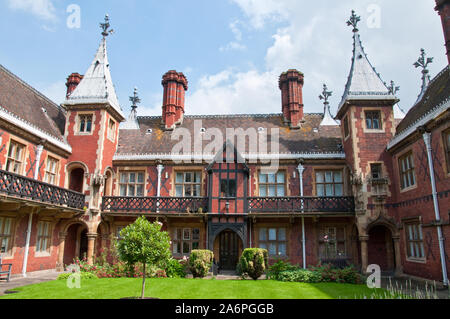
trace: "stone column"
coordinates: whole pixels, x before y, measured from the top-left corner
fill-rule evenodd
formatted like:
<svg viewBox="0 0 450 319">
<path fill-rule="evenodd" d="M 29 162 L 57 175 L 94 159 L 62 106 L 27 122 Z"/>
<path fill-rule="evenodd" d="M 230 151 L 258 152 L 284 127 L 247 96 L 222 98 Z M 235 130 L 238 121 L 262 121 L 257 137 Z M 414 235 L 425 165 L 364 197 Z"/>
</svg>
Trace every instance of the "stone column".
<svg viewBox="0 0 450 319">
<path fill-rule="evenodd" d="M 67 236 L 67 232 L 60 232 L 59 235 L 59 244 L 58 259 L 56 267 L 56 270 L 59 272 L 63 272 L 64 270 L 64 257 L 65 245 L 65 241 Z"/>
<path fill-rule="evenodd" d="M 95 245 L 95 241 L 98 236 L 98 234 L 96 233 L 89 233 L 87 234 L 88 242 L 87 257 L 88 263 L 89 265 L 93 265 L 94 249 Z"/>
<path fill-rule="evenodd" d="M 401 256 L 400 241 L 400 237 L 393 237 L 394 245 L 395 262 L 396 266 L 395 272 L 395 276 L 399 276 L 403 274 L 402 263 Z"/>
<path fill-rule="evenodd" d="M 361 251 L 362 270 L 362 273 L 365 274 L 367 270 L 368 266 L 368 246 L 369 236 L 360 236 L 359 241 L 360 239 Z"/>
</svg>

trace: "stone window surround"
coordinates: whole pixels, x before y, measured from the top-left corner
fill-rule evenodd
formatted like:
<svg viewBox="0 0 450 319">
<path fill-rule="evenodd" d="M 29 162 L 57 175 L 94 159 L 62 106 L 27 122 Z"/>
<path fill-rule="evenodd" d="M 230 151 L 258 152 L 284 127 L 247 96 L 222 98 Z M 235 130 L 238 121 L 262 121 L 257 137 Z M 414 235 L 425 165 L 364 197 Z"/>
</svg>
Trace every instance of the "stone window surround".
<svg viewBox="0 0 450 319">
<path fill-rule="evenodd" d="M 395 156 L 394 164 L 397 171 L 398 172 L 399 184 L 400 193 L 405 193 L 418 188 L 417 178 L 415 170 L 416 168 L 416 160 L 414 157 L 414 152 L 412 146 Z M 400 164 L 400 160 L 408 155 L 409 153 L 412 157 L 414 162 L 414 170 L 415 184 L 408 187 L 402 189 L 402 181 L 401 183 L 402 178 L 402 174 Z"/>
<path fill-rule="evenodd" d="M 81 112 L 76 112 L 75 118 L 74 129 L 74 135 L 77 136 L 90 136 L 94 134 L 95 128 L 96 115 L 95 112 L 91 111 L 85 111 Z M 81 132 L 79 131 L 80 127 L 80 117 L 83 116 L 87 116 L 90 115 L 92 116 L 92 123 L 91 132 Z"/>
<path fill-rule="evenodd" d="M 419 216 L 418 217 L 414 217 L 403 219 L 402 218 L 403 228 L 404 232 L 403 233 L 405 245 L 404 246 L 404 251 L 406 258 L 407 261 L 412 263 L 423 264 L 427 264 L 427 260 L 426 256 L 423 258 L 415 258 L 409 257 L 408 247 L 409 243 L 408 227 L 406 226 L 413 224 L 418 225 L 421 227 L 422 231 L 422 237 L 423 235 L 423 223 L 422 218 L 423 217 Z M 424 239 L 422 239 L 422 243 L 424 243 Z"/>
</svg>

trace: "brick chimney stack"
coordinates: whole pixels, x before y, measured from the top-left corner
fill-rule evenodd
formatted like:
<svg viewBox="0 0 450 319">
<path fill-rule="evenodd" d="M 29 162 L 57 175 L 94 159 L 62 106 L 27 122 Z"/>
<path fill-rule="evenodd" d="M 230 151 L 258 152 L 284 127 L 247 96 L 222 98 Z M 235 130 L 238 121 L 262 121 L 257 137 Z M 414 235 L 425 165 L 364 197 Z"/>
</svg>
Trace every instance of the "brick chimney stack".
<svg viewBox="0 0 450 319">
<path fill-rule="evenodd" d="M 83 76 L 78 73 L 72 73 L 67 79 L 66 85 L 67 89 L 66 97 L 67 99 L 76 88 L 83 78 Z"/>
<path fill-rule="evenodd" d="M 282 73 L 279 80 L 279 87 L 282 92 L 282 110 L 284 117 L 285 124 L 290 126 L 293 129 L 299 129 L 304 118 L 303 103 L 303 95 L 302 91 L 304 83 L 304 74 L 295 69 L 291 69 L 286 72 Z"/>
<path fill-rule="evenodd" d="M 171 70 L 164 75 L 162 80 L 162 84 L 164 88 L 163 103 L 162 109 L 163 109 L 162 119 L 166 129 L 171 130 L 175 129 L 176 125 L 182 123 L 185 110 L 185 93 L 188 89 L 188 83 L 187 79 L 183 73 L 179 73 L 173 70 Z"/>
<path fill-rule="evenodd" d="M 448 59 L 449 65 L 450 63 L 450 0 L 436 0 L 436 6 L 435 10 L 438 11 L 440 16 L 441 16 L 443 27 L 445 40 L 446 44 L 445 44 L 447 52 L 446 52 Z"/>
</svg>

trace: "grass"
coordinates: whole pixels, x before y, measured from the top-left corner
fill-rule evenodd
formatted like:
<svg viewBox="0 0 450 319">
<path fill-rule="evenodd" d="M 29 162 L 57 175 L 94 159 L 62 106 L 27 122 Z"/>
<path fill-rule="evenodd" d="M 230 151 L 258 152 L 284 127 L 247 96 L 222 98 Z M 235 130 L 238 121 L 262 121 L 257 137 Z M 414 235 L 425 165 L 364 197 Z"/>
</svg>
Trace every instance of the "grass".
<svg viewBox="0 0 450 319">
<path fill-rule="evenodd" d="M 313 284 L 297 283 L 289 283 L 266 280 L 256 281 L 248 281 L 232 280 L 228 281 L 183 279 L 147 279 L 146 297 L 154 297 L 162 299 L 271 299 L 353 299 L 371 295 L 375 292 L 363 285 L 355 285 L 328 283 Z M 13 289 L 20 293 L 0 296 L 0 299 L 116 299 L 139 296 L 142 283 L 142 279 L 120 278 L 118 279 L 105 279 L 83 280 L 80 289 L 69 289 L 64 280 L 54 281 Z"/>
</svg>

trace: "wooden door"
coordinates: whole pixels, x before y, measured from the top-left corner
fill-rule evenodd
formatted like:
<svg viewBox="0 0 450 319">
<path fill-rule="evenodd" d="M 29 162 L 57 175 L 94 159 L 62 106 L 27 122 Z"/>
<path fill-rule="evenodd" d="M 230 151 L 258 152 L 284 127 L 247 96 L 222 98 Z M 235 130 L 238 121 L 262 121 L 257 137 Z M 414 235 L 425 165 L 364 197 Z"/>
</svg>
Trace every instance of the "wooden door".
<svg viewBox="0 0 450 319">
<path fill-rule="evenodd" d="M 235 271 L 236 269 L 239 257 L 239 239 L 238 235 L 234 232 L 230 231 L 225 231 L 220 234 L 220 262 L 219 266 L 220 270 Z"/>
</svg>

